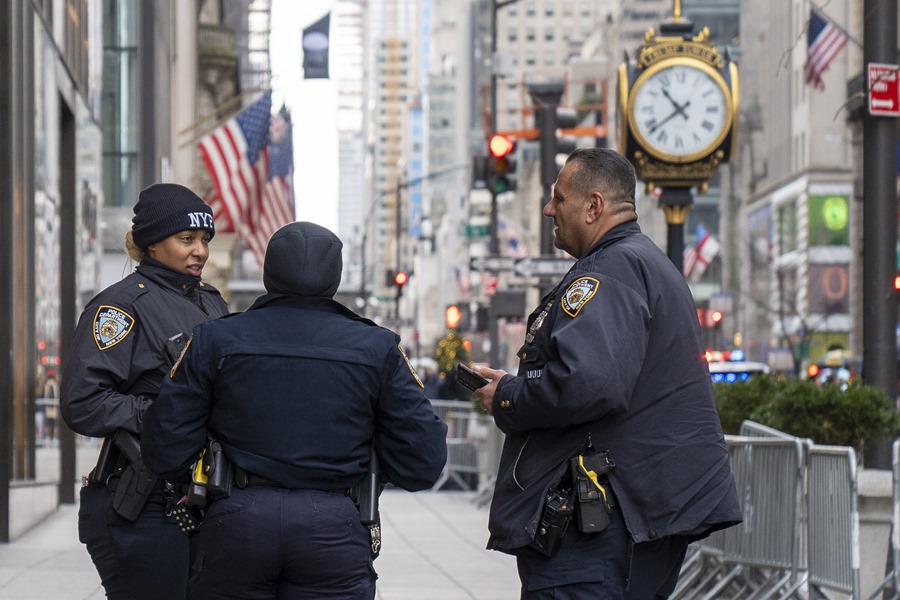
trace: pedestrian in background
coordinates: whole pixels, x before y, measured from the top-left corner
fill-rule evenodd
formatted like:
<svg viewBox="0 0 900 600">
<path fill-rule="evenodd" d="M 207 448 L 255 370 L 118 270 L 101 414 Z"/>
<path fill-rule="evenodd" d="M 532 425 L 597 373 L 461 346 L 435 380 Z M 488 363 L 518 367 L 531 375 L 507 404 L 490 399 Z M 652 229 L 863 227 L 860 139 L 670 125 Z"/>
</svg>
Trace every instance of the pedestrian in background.
<svg viewBox="0 0 900 600">
<path fill-rule="evenodd" d="M 74 432 L 87 436 L 112 439 L 119 431 L 141 434 L 145 412 L 156 397 L 169 366 L 166 357 L 166 340 L 183 332 L 190 332 L 196 324 L 227 314 L 227 306 L 216 289 L 200 280 L 209 254 L 208 245 L 215 232 L 212 209 L 187 187 L 164 182 L 143 190 L 134 208 L 133 227 L 126 235 L 126 248 L 131 259 L 139 263 L 134 272 L 91 299 L 80 317 L 62 379 L 61 404 L 63 418 Z M 186 597 L 189 564 L 189 537 L 165 514 L 183 490 L 187 477 L 156 481 L 138 514 L 124 517 L 112 507 L 122 477 L 134 467 L 122 450 L 109 440 L 97 466 L 86 478 L 80 494 L 79 538 L 87 547 L 109 599 L 121 600 L 170 600 Z"/>
<path fill-rule="evenodd" d="M 529 317 L 517 375 L 483 367 L 475 371 L 492 382 L 474 395 L 506 435 L 489 516 L 489 548 L 516 555 L 523 600 L 626 598 L 643 600 L 667 598 L 673 592 L 689 542 L 741 521 L 734 481 L 716 409 L 693 297 L 682 275 L 637 224 L 634 194 L 636 182 L 633 166 L 621 155 L 609 149 L 578 149 L 568 157 L 542 214 L 555 222 L 554 245 L 578 259 L 568 273 L 543 299 Z"/>
<path fill-rule="evenodd" d="M 342 276 L 341 242 L 331 231 L 311 223 L 296 222 L 283 227 L 272 236 L 265 255 L 263 280 L 267 291 L 244 313 L 200 325 L 147 416 L 141 442 L 147 466 L 162 473 L 180 471 L 192 463 L 210 435 L 216 439 L 236 469 L 230 496 L 213 500 L 199 529 L 189 588 L 190 599 L 303 598 L 374 598 L 376 578 L 368 534 L 352 497 L 368 470 L 370 451 L 374 444 L 383 481 L 412 492 L 434 485 L 446 462 L 446 425 L 436 417 L 423 392 L 423 385 L 400 347 L 399 336 L 351 312 L 333 299 Z"/>
</svg>

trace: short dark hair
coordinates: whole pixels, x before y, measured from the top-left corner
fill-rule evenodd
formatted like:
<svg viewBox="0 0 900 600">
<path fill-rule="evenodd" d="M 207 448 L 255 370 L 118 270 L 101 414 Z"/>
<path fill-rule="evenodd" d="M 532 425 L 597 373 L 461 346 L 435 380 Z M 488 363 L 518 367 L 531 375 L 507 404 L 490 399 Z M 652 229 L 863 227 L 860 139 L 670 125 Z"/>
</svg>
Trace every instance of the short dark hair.
<svg viewBox="0 0 900 600">
<path fill-rule="evenodd" d="M 586 195 L 595 190 L 602 191 L 613 203 L 624 202 L 634 204 L 635 200 L 636 177 L 634 167 L 621 153 L 605 148 L 577 148 L 566 158 L 566 164 L 575 163 L 577 167 L 572 176 L 572 181 L 580 192 Z"/>
</svg>

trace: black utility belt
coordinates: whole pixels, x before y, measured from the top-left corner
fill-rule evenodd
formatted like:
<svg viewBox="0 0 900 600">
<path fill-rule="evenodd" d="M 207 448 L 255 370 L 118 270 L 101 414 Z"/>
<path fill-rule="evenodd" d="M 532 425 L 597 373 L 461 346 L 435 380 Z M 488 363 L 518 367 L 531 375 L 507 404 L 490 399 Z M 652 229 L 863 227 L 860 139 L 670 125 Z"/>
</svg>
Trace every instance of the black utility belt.
<svg viewBox="0 0 900 600">
<path fill-rule="evenodd" d="M 551 482 L 545 494 L 534 539 L 529 546 L 543 555 L 551 556 L 556 553 L 570 522 L 574 516 L 581 533 L 601 533 L 611 522 L 612 509 L 617 505 L 607 474 L 616 467 L 607 451 L 596 452 L 592 451 L 571 458 L 561 467 L 557 477 Z"/>
<path fill-rule="evenodd" d="M 359 487 L 331 489 L 307 488 L 295 488 L 283 485 L 273 480 L 246 471 L 239 467 L 235 467 L 234 480 L 234 486 L 241 489 L 249 487 L 259 486 L 266 487 L 274 487 L 286 489 L 307 489 L 314 491 L 344 495 L 355 499 L 358 495 Z"/>
</svg>

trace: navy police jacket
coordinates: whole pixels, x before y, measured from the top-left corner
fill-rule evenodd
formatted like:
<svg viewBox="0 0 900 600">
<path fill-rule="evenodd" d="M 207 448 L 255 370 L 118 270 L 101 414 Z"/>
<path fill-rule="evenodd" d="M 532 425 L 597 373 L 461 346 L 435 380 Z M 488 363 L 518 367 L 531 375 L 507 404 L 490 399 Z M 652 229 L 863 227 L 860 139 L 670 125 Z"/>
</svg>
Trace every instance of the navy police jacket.
<svg viewBox="0 0 900 600">
<path fill-rule="evenodd" d="M 330 299 L 271 293 L 258 299 L 247 312 L 197 326 L 182 359 L 164 385 L 148 415 L 142 438 L 143 461 L 158 473 L 177 471 L 195 460 L 209 433 L 221 441 L 226 454 L 236 466 L 288 488 L 334 490 L 357 485 L 367 472 L 369 449 L 374 441 L 383 479 L 409 491 L 429 488 L 436 482 L 446 462 L 446 429 L 424 395 L 422 385 L 399 346 L 399 336 L 360 317 Z"/>
<path fill-rule="evenodd" d="M 227 306 L 217 290 L 197 277 L 178 273 L 147 257 L 134 272 L 102 291 L 88 303 L 80 318 L 74 334 L 74 342 L 64 368 L 61 389 L 61 414 L 74 432 L 93 437 L 106 437 L 121 428 L 139 435 L 142 429 L 143 415 L 156 396 L 168 368 L 165 356 L 165 341 L 180 333 L 189 333 L 196 324 L 227 314 Z"/>
<path fill-rule="evenodd" d="M 696 539 L 741 521 L 733 476 L 714 400 L 695 304 L 683 276 L 634 221 L 615 226 L 580 260 L 529 317 L 525 344 L 517 351 L 520 362 L 517 375 L 502 377 L 493 399 L 494 422 L 506 435 L 489 518 L 489 548 L 512 553 L 532 541 L 546 488 L 566 467 L 567 460 L 592 444 L 597 450 L 608 450 L 617 467 L 608 476 L 632 538 L 636 543 L 679 534 Z"/>
</svg>

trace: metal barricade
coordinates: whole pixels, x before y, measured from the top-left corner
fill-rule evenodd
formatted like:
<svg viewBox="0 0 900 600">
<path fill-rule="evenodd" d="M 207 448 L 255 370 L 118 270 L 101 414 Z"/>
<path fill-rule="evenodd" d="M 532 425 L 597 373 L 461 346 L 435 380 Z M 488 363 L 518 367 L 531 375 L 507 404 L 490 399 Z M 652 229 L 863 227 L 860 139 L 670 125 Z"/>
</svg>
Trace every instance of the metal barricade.
<svg viewBox="0 0 900 600">
<path fill-rule="evenodd" d="M 890 541 L 892 561 L 892 569 L 876 589 L 866 599 L 873 600 L 877 598 L 884 600 L 900 600 L 900 439 L 893 441 L 892 448 L 892 512 Z"/>
<path fill-rule="evenodd" d="M 850 593 L 853 600 L 860 599 L 860 563 L 857 464 L 854 448 L 846 447 L 813 445 L 808 450 L 808 582 L 811 587 L 819 590 L 822 586 Z"/>
<path fill-rule="evenodd" d="M 739 598 L 743 600 L 751 598 L 789 597 L 803 584 L 799 568 L 801 557 L 799 532 L 803 501 L 804 443 L 793 437 L 749 437 L 727 436 L 728 449 L 744 520 L 742 524 L 716 533 L 695 545 L 696 549 L 685 563 L 674 598 Z"/>
<path fill-rule="evenodd" d="M 448 426 L 447 441 L 448 453 L 447 462 L 439 479 L 432 488 L 433 491 L 450 488 L 471 491 L 479 489 L 482 479 L 490 473 L 485 454 L 494 424 L 489 416 L 475 411 L 472 403 L 466 401 L 444 400 L 431 400 L 434 411 Z"/>
</svg>

